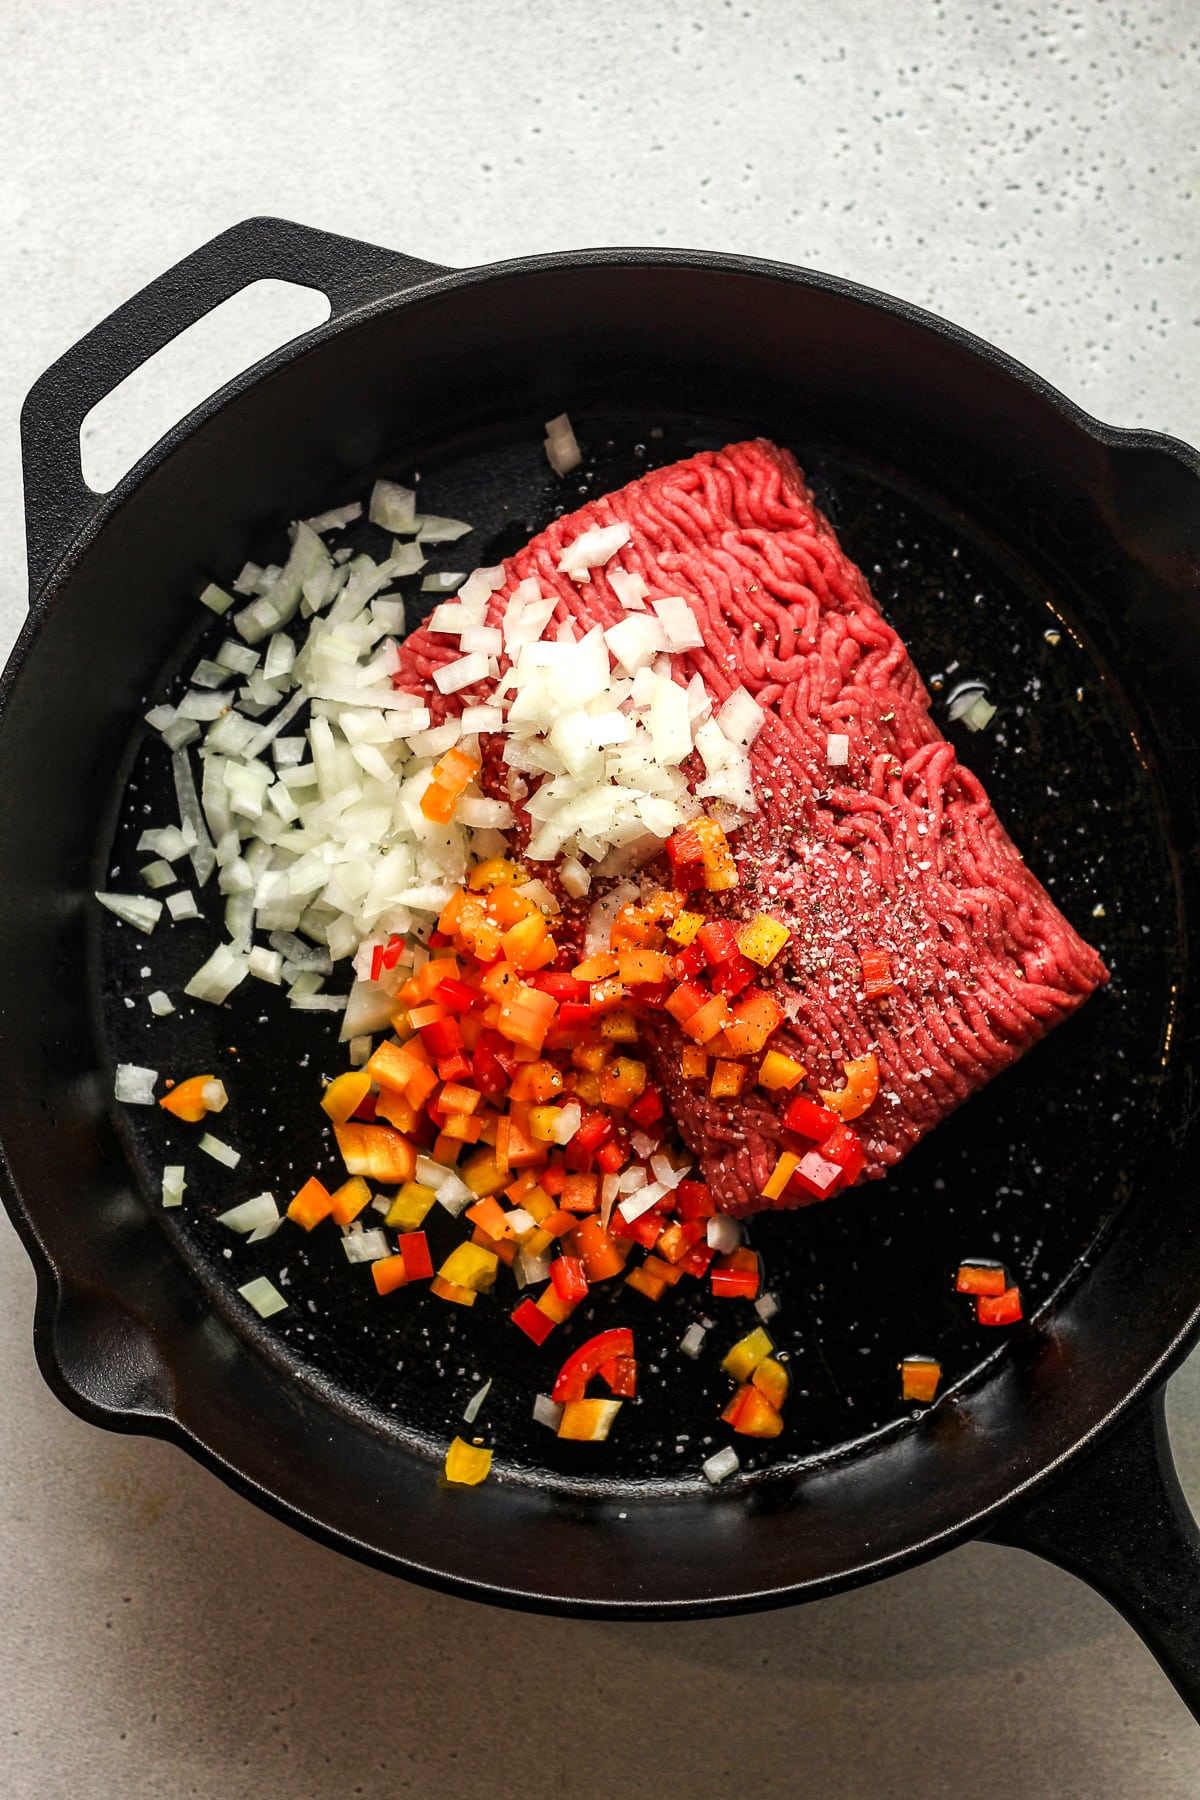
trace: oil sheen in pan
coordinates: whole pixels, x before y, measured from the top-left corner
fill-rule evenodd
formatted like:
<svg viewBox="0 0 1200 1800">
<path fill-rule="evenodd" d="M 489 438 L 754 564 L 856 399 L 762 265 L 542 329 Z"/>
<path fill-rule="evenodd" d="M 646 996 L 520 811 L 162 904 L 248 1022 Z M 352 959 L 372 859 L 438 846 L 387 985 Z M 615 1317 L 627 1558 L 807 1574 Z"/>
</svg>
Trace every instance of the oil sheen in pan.
<svg viewBox="0 0 1200 1800">
<path fill-rule="evenodd" d="M 660 463 L 761 430 L 795 449 L 845 547 L 863 568 L 932 691 L 935 716 L 983 782 L 1030 864 L 1071 919 L 1107 958 L 1112 984 L 944 1124 L 891 1175 L 830 1204 L 756 1221 L 752 1236 L 781 1309 L 769 1326 L 794 1379 L 784 1438 L 768 1446 L 737 1440 L 744 1471 L 841 1454 L 866 1434 L 903 1427 L 896 1361 L 917 1349 L 942 1360 L 947 1387 L 976 1378 L 1008 1334 L 981 1330 L 950 1287 L 961 1256 L 1002 1257 L 1022 1286 L 1028 1317 L 1073 1275 L 1127 1196 L 1154 1118 L 1172 972 L 1157 921 L 1170 899 L 1156 796 L 1114 682 L 1033 573 L 928 496 L 838 450 L 810 444 L 789 420 L 608 417 L 574 420 L 589 453 L 580 472 L 558 482 L 531 436 L 471 440 L 383 471 L 419 482 L 431 509 L 473 521 L 473 535 L 433 554 L 430 568 L 469 568 L 515 550 L 551 517 Z M 718 1360 L 755 1319 L 745 1302 L 713 1302 L 706 1285 L 683 1283 L 656 1307 L 617 1284 L 598 1287 L 571 1328 L 537 1350 L 509 1322 L 516 1291 L 505 1281 L 468 1313 L 417 1289 L 378 1299 L 367 1270 L 347 1264 L 331 1229 L 305 1237 L 291 1227 L 252 1247 L 214 1222 L 221 1208 L 269 1187 L 283 1205 L 307 1175 L 338 1176 L 317 1103 L 321 1081 L 345 1066 L 330 1016 L 291 1013 L 279 991 L 248 980 L 224 1009 L 188 1002 L 179 991 L 213 943 L 215 924 L 162 925 L 148 942 L 105 915 L 100 928 L 103 1027 L 110 1055 L 179 1076 L 210 1070 L 224 1079 L 232 1100 L 213 1127 L 243 1154 L 232 1174 L 197 1151 L 197 1134 L 154 1109 L 119 1108 L 118 1128 L 155 1216 L 196 1271 L 210 1303 L 235 1321 L 246 1316 L 235 1287 L 267 1273 L 290 1303 L 266 1328 L 273 1350 L 335 1405 L 432 1454 L 460 1429 L 462 1406 L 485 1378 L 496 1379 L 473 1431 L 495 1447 L 498 1472 L 564 1486 L 671 1489 L 700 1482 L 699 1463 L 730 1436 L 717 1417 L 731 1389 Z M 604 1447 L 563 1446 L 530 1415 L 567 1344 L 619 1320 L 635 1327 L 642 1391 Z M 175 817 L 168 758 L 155 736 L 135 741 L 102 880 L 114 888 L 136 888 L 136 836 Z M 947 721 L 947 695 L 964 679 L 983 680 L 998 712 L 989 729 L 974 735 Z M 150 702 L 177 691 L 197 656 L 216 647 L 226 627 L 202 621 Z M 157 1211 L 160 1170 L 165 1161 L 186 1163 L 189 1188 L 181 1211 Z M 679 1356 L 679 1336 L 701 1312 L 716 1322 L 698 1363 Z M 436 1262 L 462 1233 L 437 1207 L 428 1222 Z M 152 1021 L 144 996 L 162 986 L 178 1001 L 175 1016 Z M 382 554 L 384 537 L 360 525 L 344 539 Z M 328 497 L 331 505 L 365 493 L 371 473 Z M 433 602 L 411 596 L 410 624 Z M 219 896 L 203 896 L 215 921 Z"/>
</svg>

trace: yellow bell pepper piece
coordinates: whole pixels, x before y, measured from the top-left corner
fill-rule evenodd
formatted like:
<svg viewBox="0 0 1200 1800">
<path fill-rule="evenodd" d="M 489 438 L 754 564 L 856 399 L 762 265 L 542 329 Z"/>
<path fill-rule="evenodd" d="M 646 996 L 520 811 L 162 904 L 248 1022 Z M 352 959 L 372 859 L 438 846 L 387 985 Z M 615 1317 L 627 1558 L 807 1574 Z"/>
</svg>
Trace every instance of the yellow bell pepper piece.
<svg viewBox="0 0 1200 1800">
<path fill-rule="evenodd" d="M 555 1142 L 555 1129 L 559 1116 L 559 1107 L 552 1105 L 539 1105 L 531 1107 L 529 1114 L 529 1128 L 531 1137 L 536 1141 L 550 1143 Z"/>
<path fill-rule="evenodd" d="M 760 1326 L 755 1328 L 733 1346 L 722 1361 L 722 1368 L 736 1380 L 741 1383 L 747 1382 L 760 1363 L 770 1356 L 774 1348 L 773 1341 L 765 1330 Z"/>
<path fill-rule="evenodd" d="M 464 1242 L 454 1248 L 438 1270 L 439 1277 L 450 1284 L 479 1292 L 489 1289 L 495 1281 L 499 1260 L 496 1254 L 470 1242 Z"/>
<path fill-rule="evenodd" d="M 371 1200 L 371 1190 L 361 1177 L 353 1176 L 343 1183 L 331 1195 L 331 1214 L 335 1222 L 340 1226 L 348 1225 L 364 1210 Z"/>
<path fill-rule="evenodd" d="M 436 1199 L 436 1190 L 429 1186 L 410 1180 L 399 1189 L 385 1218 L 385 1224 L 391 1228 L 406 1231 L 419 1229 Z"/>
<path fill-rule="evenodd" d="M 705 916 L 698 912 L 686 910 L 679 914 L 675 921 L 668 929 L 667 935 L 674 942 L 685 948 L 693 942 L 705 921 Z"/>
<path fill-rule="evenodd" d="M 739 933 L 738 946 L 744 956 L 764 968 L 770 964 L 790 939 L 791 933 L 788 928 L 770 916 L 760 913 Z"/>
<path fill-rule="evenodd" d="M 320 1104 L 334 1124 L 346 1124 L 370 1090 L 372 1078 L 365 1069 L 346 1071 L 329 1083 L 324 1092 Z"/>
<path fill-rule="evenodd" d="M 493 1452 L 489 1449 L 469 1444 L 457 1436 L 448 1447 L 445 1462 L 445 1480 L 456 1485 L 477 1485 L 487 1478 L 491 1468 Z"/>
<path fill-rule="evenodd" d="M 768 1356 L 761 1361 L 754 1370 L 751 1379 L 752 1385 L 759 1389 L 767 1400 L 777 1411 L 781 1410 L 788 1393 L 790 1380 L 787 1370 L 774 1357 Z"/>
<path fill-rule="evenodd" d="M 801 1158 L 793 1153 L 784 1151 L 780 1156 L 772 1173 L 762 1191 L 763 1196 L 770 1199 L 779 1198 L 783 1193 L 795 1170 L 799 1165 Z"/>
</svg>

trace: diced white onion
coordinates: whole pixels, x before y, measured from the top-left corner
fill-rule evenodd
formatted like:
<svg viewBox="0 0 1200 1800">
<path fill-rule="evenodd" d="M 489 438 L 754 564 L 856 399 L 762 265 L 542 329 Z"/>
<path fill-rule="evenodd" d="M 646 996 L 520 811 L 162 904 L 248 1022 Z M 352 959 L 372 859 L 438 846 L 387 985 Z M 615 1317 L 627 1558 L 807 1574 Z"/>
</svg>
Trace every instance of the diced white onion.
<svg viewBox="0 0 1200 1800">
<path fill-rule="evenodd" d="M 156 990 L 147 995 L 147 1001 L 151 1011 L 156 1017 L 164 1017 L 177 1011 L 168 994 L 161 990 Z"/>
<path fill-rule="evenodd" d="M 557 1433 L 564 1409 L 563 1403 L 554 1402 L 547 1395 L 539 1393 L 535 1398 L 532 1416 L 536 1422 L 545 1426 Z"/>
<path fill-rule="evenodd" d="M 725 1447 L 705 1460 L 702 1465 L 702 1471 L 709 1482 L 714 1486 L 719 1484 L 737 1471 L 740 1466 L 738 1455 L 731 1447 Z"/>
<path fill-rule="evenodd" d="M 273 1194 L 264 1192 L 217 1215 L 217 1221 L 240 1235 L 246 1235 L 257 1230 L 264 1225 L 276 1223 L 280 1220 L 279 1209 Z"/>
<path fill-rule="evenodd" d="M 200 1099 L 207 1112 L 222 1112 L 228 1104 L 228 1095 L 223 1082 L 218 1078 L 211 1078 L 204 1083 L 200 1091 Z"/>
<path fill-rule="evenodd" d="M 691 606 L 683 597 L 669 597 L 651 603 L 652 609 L 662 624 L 667 647 L 672 652 L 681 652 L 691 649 L 704 647 L 704 637 Z"/>
<path fill-rule="evenodd" d="M 717 722 L 725 736 L 733 743 L 748 749 L 758 736 L 765 722 L 766 716 L 763 710 L 747 691 L 739 685 L 724 703 L 716 714 Z"/>
<path fill-rule="evenodd" d="M 343 1236 L 342 1243 L 347 1259 L 352 1265 L 379 1260 L 393 1252 L 382 1228 L 374 1228 Z"/>
<path fill-rule="evenodd" d="M 326 511 L 305 521 L 311 531 L 319 534 L 342 529 L 362 516 L 363 508 L 361 502 L 352 502 L 343 506 Z"/>
<path fill-rule="evenodd" d="M 471 532 L 473 528 L 469 523 L 457 519 L 426 514 L 416 516 L 417 536 L 419 542 L 434 544 L 454 542 Z"/>
<path fill-rule="evenodd" d="M 486 679 L 488 671 L 486 655 L 476 652 L 456 660 L 437 669 L 433 676 L 434 684 L 442 694 L 451 694 Z"/>
<path fill-rule="evenodd" d="M 114 1096 L 118 1102 L 125 1104 L 154 1105 L 154 1089 L 160 1071 L 128 1063 L 119 1063 L 115 1071 Z"/>
<path fill-rule="evenodd" d="M 706 1232 L 706 1243 L 719 1254 L 728 1254 L 738 1247 L 740 1240 L 740 1232 L 737 1222 L 726 1214 L 717 1214 L 707 1219 Z"/>
<path fill-rule="evenodd" d="M 619 523 L 605 527 L 594 527 L 586 530 L 565 549 L 557 565 L 559 570 L 577 582 L 590 581 L 590 569 L 604 565 L 630 540 L 631 532 L 628 523 Z"/>
<path fill-rule="evenodd" d="M 182 922 L 200 917 L 201 915 L 194 896 L 188 888 L 167 897 L 167 908 L 174 922 Z"/>
<path fill-rule="evenodd" d="M 118 918 L 146 935 L 152 933 L 162 913 L 164 903 L 144 896 L 97 891 L 94 896 L 103 906 Z"/>
<path fill-rule="evenodd" d="M 247 958 L 224 943 L 218 945 L 185 986 L 184 992 L 190 997 L 207 1001 L 212 1004 L 222 1004 L 249 973 Z"/>
<path fill-rule="evenodd" d="M 182 1204 L 182 1198 L 187 1186 L 184 1165 L 165 1165 L 162 1172 L 161 1193 L 163 1208 L 177 1207 Z"/>
<path fill-rule="evenodd" d="M 778 1313 L 780 1309 L 778 1298 L 773 1294 L 768 1292 L 760 1295 L 754 1302 L 754 1308 L 758 1316 L 764 1323 L 768 1321 Z"/>
<path fill-rule="evenodd" d="M 206 1133 L 200 1138 L 198 1148 L 226 1167 L 233 1168 L 241 1161 L 241 1153 L 234 1150 L 222 1140 L 209 1133 Z"/>
<path fill-rule="evenodd" d="M 470 1424 L 474 1423 L 486 1399 L 492 1385 L 493 1378 L 489 1378 L 471 1397 L 464 1408 L 462 1415 L 466 1423 Z"/>
<path fill-rule="evenodd" d="M 556 474 L 563 476 L 578 467 L 582 461 L 581 452 L 568 416 L 565 412 L 546 422 L 544 448 L 550 465 Z"/>
<path fill-rule="evenodd" d="M 177 878 L 174 871 L 169 863 L 160 859 L 144 866 L 139 872 L 142 878 L 151 889 L 155 889 L 174 884 Z"/>
<path fill-rule="evenodd" d="M 679 1346 L 680 1352 L 694 1360 L 698 1357 L 703 1346 L 706 1335 L 704 1327 L 697 1322 L 693 1322 L 688 1327 L 680 1341 Z"/>
<path fill-rule="evenodd" d="M 214 583 L 210 583 L 202 592 L 199 597 L 201 603 L 218 615 L 223 615 L 234 603 L 234 597 Z"/>
<path fill-rule="evenodd" d="M 288 1303 L 271 1281 L 266 1276 L 261 1276 L 238 1288 L 239 1295 L 247 1301 L 261 1318 L 266 1319 L 287 1308 Z"/>
<path fill-rule="evenodd" d="M 843 767 L 847 765 L 849 760 L 849 738 L 847 734 L 831 733 L 827 736 L 826 751 L 826 762 L 831 767 Z"/>
<path fill-rule="evenodd" d="M 370 522 L 386 530 L 409 535 L 415 528 L 416 508 L 414 492 L 392 481 L 381 479 L 375 483 L 370 496 L 368 514 Z"/>
</svg>

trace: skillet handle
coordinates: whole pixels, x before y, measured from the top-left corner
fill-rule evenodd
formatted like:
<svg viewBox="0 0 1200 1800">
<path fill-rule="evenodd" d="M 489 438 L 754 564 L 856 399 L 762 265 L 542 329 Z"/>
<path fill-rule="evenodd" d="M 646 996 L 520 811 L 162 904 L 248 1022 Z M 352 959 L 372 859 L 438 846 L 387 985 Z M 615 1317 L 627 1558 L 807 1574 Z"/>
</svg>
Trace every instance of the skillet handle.
<svg viewBox="0 0 1200 1800">
<path fill-rule="evenodd" d="M 359 241 L 273 217 L 255 217 L 232 227 L 189 255 L 125 302 L 61 357 L 33 385 L 22 408 L 21 425 L 30 596 L 38 594 L 66 549 L 100 509 L 104 500 L 84 483 L 80 460 L 80 427 L 95 404 L 176 336 L 256 279 L 273 278 L 320 290 L 329 298 L 334 320 L 372 300 L 446 272 L 443 268 Z"/>
<path fill-rule="evenodd" d="M 1160 1387 L 1090 1451 L 1074 1460 L 1065 1472 L 1004 1515 L 986 1536 L 989 1541 L 1025 1549 L 1080 1577 L 1113 1604 L 1130 1623 L 1167 1674 L 1193 1715 L 1200 1719 L 1200 1534 L 1176 1474 L 1165 1420 L 1165 1391 Z"/>
</svg>

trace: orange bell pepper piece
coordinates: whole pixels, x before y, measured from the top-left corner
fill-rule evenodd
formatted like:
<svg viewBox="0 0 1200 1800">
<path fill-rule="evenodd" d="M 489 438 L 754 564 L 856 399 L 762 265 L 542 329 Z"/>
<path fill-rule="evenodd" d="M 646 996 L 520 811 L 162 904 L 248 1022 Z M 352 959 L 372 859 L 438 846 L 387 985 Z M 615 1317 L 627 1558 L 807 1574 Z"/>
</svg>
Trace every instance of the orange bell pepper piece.
<svg viewBox="0 0 1200 1800">
<path fill-rule="evenodd" d="M 287 1207 L 287 1216 L 307 1231 L 311 1231 L 316 1225 L 329 1216 L 332 1210 L 332 1197 L 324 1185 L 315 1177 L 309 1177 Z"/>
<path fill-rule="evenodd" d="M 192 1077 L 176 1084 L 159 1102 L 159 1106 L 184 1122 L 197 1123 L 207 1116 L 208 1110 L 201 1096 L 206 1085 L 215 1079 L 210 1073 Z"/>
<path fill-rule="evenodd" d="M 864 1114 L 876 1098 L 879 1090 L 879 1069 L 875 1053 L 869 1053 L 864 1057 L 843 1063 L 846 1079 L 845 1086 L 838 1090 L 820 1090 L 820 1097 L 825 1106 L 837 1113 L 844 1120 L 851 1120 Z"/>
<path fill-rule="evenodd" d="M 349 1174 L 365 1176 L 382 1183 L 402 1183 L 410 1179 L 415 1169 L 416 1154 L 411 1144 L 398 1132 L 388 1126 L 349 1123 L 334 1127 L 335 1138 Z"/>
</svg>

